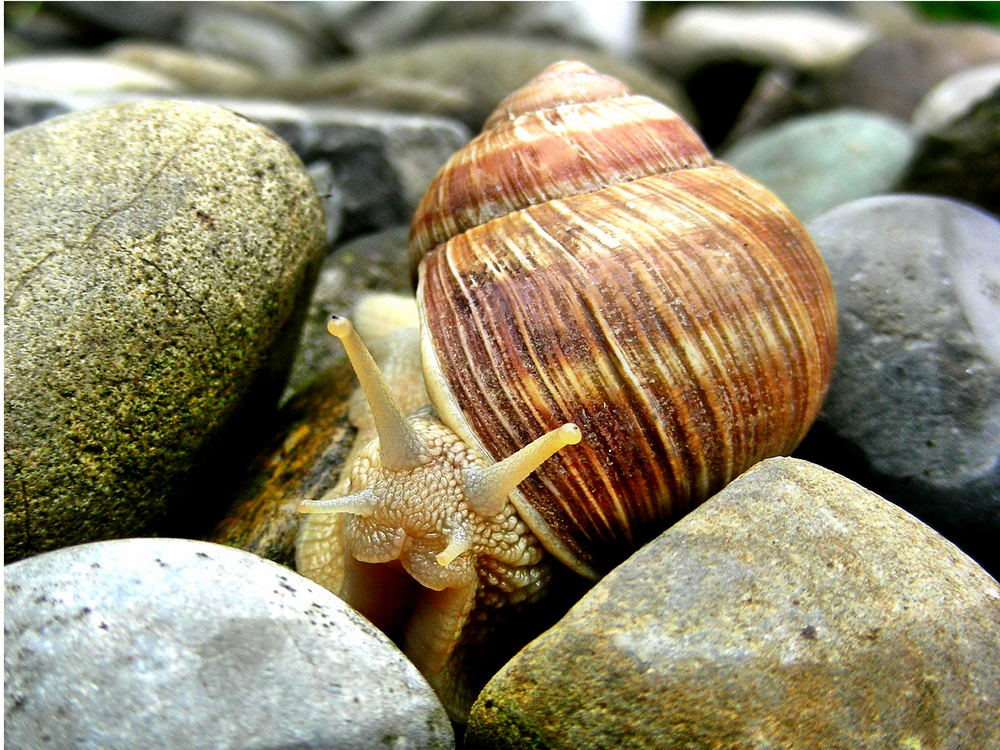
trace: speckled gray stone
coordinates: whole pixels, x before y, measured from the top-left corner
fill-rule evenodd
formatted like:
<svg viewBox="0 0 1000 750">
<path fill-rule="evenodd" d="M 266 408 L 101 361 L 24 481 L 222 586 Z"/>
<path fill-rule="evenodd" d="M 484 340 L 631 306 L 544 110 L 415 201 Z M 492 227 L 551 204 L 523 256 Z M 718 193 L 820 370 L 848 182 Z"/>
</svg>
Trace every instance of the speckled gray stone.
<svg viewBox="0 0 1000 750">
<path fill-rule="evenodd" d="M 888 116 L 859 110 L 842 110 L 801 116 L 772 127 L 743 139 L 721 154 L 721 158 L 762 183 L 776 193 L 800 220 L 806 221 L 847 201 L 887 192 L 893 189 L 905 171 L 916 148 L 916 138 L 904 123 Z"/>
<path fill-rule="evenodd" d="M 264 128 L 217 106 L 153 101 L 82 112 L 9 134 L 5 139 L 5 552 L 7 560 L 69 544 L 140 533 L 182 495 L 189 473 L 251 396 L 258 416 L 276 405 L 324 244 L 323 220 L 316 193 L 301 163 L 287 145 Z"/>
<path fill-rule="evenodd" d="M 807 226 L 831 271 L 838 299 L 839 333 L 838 358 L 828 397 L 817 423 L 817 436 L 829 435 L 828 445 L 815 446 L 812 458 L 866 485 L 926 521 L 995 573 L 1000 570 L 996 541 L 1000 536 L 1000 230 L 1000 223 L 992 216 L 956 201 L 922 196 L 887 196 L 851 202 L 818 217 Z"/>
<path fill-rule="evenodd" d="M 798 459 L 774 458 L 757 465 L 638 552 L 596 585 L 557 625 L 527 646 L 494 677 L 473 706 L 465 748 L 719 748 L 749 750 L 768 748 L 884 749 L 888 747 L 960 750 L 1000 746 L 1000 640 L 1000 586 L 957 548 L 901 509 L 834 473 Z"/>
<path fill-rule="evenodd" d="M 279 748 L 453 748 L 452 730 L 443 709 L 423 678 L 388 639 L 334 595 L 288 569 L 244 552 L 213 544 L 177 539 L 131 539 L 82 545 L 36 556 L 5 568 L 5 742 L 7 748 L 169 749 L 202 747 L 260 750 Z"/>
</svg>

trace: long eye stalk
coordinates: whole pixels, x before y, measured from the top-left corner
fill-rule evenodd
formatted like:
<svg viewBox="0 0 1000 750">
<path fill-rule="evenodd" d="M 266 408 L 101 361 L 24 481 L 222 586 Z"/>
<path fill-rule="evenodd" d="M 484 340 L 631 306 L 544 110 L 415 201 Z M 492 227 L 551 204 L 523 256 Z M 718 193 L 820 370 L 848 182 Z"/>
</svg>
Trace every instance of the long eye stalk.
<svg viewBox="0 0 1000 750">
<path fill-rule="evenodd" d="M 540 437 L 501 461 L 486 467 L 469 467 L 463 473 L 464 492 L 470 506 L 479 514 L 489 516 L 499 513 L 511 491 L 550 457 L 562 447 L 581 442 L 581 431 L 575 423 L 566 423 Z"/>
<path fill-rule="evenodd" d="M 424 445 L 392 398 L 380 370 L 349 320 L 340 316 L 332 315 L 328 321 L 327 330 L 341 341 L 357 375 L 371 411 L 380 443 L 381 464 L 391 471 L 403 471 L 415 468 L 424 462 Z"/>
</svg>

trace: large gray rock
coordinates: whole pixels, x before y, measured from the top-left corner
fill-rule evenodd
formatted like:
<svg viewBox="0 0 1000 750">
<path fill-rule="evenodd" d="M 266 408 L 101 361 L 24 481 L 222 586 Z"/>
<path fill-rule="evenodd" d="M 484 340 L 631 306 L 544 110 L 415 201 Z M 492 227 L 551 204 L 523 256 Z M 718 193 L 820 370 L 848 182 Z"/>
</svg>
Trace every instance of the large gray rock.
<svg viewBox="0 0 1000 750">
<path fill-rule="evenodd" d="M 844 749 L 902 747 L 964 750 L 1000 746 L 1000 640 L 1000 585 L 937 533 L 887 501 L 838 475 L 804 461 L 778 457 L 758 464 L 610 573 L 553 628 L 527 646 L 492 679 L 474 705 L 466 738 L 466 748 L 819 748 Z"/>
<path fill-rule="evenodd" d="M 441 705 L 419 673 L 383 635 L 331 593 L 287 569 L 244 552 L 213 544 L 176 539 L 133 539 L 89 544 L 55 551 L 8 566 L 5 571 L 5 740 L 7 748 L 230 748 L 241 750 L 280 748 L 452 748 L 452 730 Z"/>
<path fill-rule="evenodd" d="M 905 172 L 916 148 L 916 138 L 904 123 L 879 113 L 856 110 L 840 110 L 802 116 L 772 127 L 741 140 L 721 154 L 721 158 L 762 183 L 778 195 L 799 219 L 805 221 L 848 201 L 891 191 Z"/>
<path fill-rule="evenodd" d="M 219 107 L 173 102 L 144 102 L 70 115 L 10 134 L 5 138 L 5 552 L 8 560 L 64 545 L 141 532 L 181 496 L 192 471 L 252 401 L 257 419 L 277 402 L 323 247 L 323 221 L 317 197 L 301 163 L 289 147 L 264 128 Z"/>
<path fill-rule="evenodd" d="M 818 217 L 807 226 L 830 268 L 838 298 L 840 339 L 837 363 L 828 397 L 818 421 L 811 451 L 813 459 L 861 482 L 925 520 L 994 572 L 1000 570 L 996 541 L 1000 532 L 1000 326 L 1000 221 L 967 205 L 935 197 L 887 196 L 851 202 Z"/>
</svg>

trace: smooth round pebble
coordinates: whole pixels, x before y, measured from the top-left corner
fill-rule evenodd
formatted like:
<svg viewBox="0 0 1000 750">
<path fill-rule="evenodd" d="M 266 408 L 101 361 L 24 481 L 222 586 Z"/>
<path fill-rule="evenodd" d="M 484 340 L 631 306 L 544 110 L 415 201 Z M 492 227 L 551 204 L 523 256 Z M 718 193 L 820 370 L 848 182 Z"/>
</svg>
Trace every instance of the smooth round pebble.
<svg viewBox="0 0 1000 750">
<path fill-rule="evenodd" d="M 139 538 L 79 545 L 38 556 L 7 566 L 5 573 L 5 741 L 8 748 L 143 748 L 147 750 L 203 747 L 260 750 L 279 748 L 453 748 L 452 728 L 441 705 L 419 673 L 386 637 L 330 592 L 283 567 L 239 550 L 192 540 Z"/>
<path fill-rule="evenodd" d="M 972 203 L 996 214 L 1000 212 L 1000 86 L 973 104 L 968 111 L 930 133 L 926 134 L 898 190 L 946 196 Z"/>
<path fill-rule="evenodd" d="M 886 34 L 876 38 L 856 54 L 850 62 L 833 72 L 823 84 L 830 106 L 853 106 L 873 109 L 908 121 L 923 98 L 933 87 L 952 74 L 963 69 L 1000 60 L 1000 31 L 990 24 L 921 24 L 898 33 Z"/>
<path fill-rule="evenodd" d="M 822 70 L 844 62 L 873 37 L 873 29 L 861 21 L 816 10 L 812 8 L 778 9 L 768 4 L 752 7 L 725 5 L 701 4 L 683 6 L 665 22 L 655 48 L 655 57 L 674 74 L 684 76 L 700 66 L 719 61 L 739 60 L 757 64 L 791 67 L 808 70 Z"/>
<path fill-rule="evenodd" d="M 9 560 L 75 543 L 144 533 L 173 505 L 188 502 L 201 511 L 212 502 L 189 501 L 191 477 L 214 452 L 239 442 L 277 403 L 324 246 L 325 232 L 319 200 L 299 157 L 269 130 L 219 106 L 150 100 L 79 112 L 11 133 L 5 137 L 5 556 Z"/>
<path fill-rule="evenodd" d="M 97 59 L 81 55 L 32 57 L 16 59 L 4 64 L 4 85 L 15 89 L 20 87 L 58 93 L 139 92 L 166 95 L 179 93 L 183 88 L 177 81 L 167 75 L 124 62 Z"/>
<path fill-rule="evenodd" d="M 904 123 L 888 116 L 859 110 L 842 110 L 798 117 L 743 139 L 721 154 L 721 159 L 761 182 L 777 194 L 800 220 L 806 221 L 842 203 L 892 190 L 904 173 L 916 147 L 916 139 Z"/>
<path fill-rule="evenodd" d="M 490 681 L 472 708 L 465 748 L 675 748 L 881 750 L 891 747 L 960 750 L 1000 746 L 1000 640 L 1000 585 L 950 543 L 901 509 L 839 475 L 798 459 L 776 458 L 759 463 L 607 575 L 554 627 L 527 646 Z"/>
<path fill-rule="evenodd" d="M 919 133 L 931 133 L 945 127 L 971 110 L 976 103 L 984 99 L 1000 87 L 1000 63 L 993 63 L 966 69 L 952 75 L 935 86 L 922 100 L 913 114 L 912 119 L 913 126 Z"/>
<path fill-rule="evenodd" d="M 1000 530 L 1000 325 L 1000 221 L 966 204 L 935 197 L 896 195 L 853 201 L 818 217 L 807 226 L 831 271 L 838 299 L 839 331 L 838 358 L 829 394 L 816 426 L 819 434 L 828 438 L 813 445 L 811 457 L 869 486 L 934 526 L 991 570 L 999 570 L 996 543 Z"/>
</svg>

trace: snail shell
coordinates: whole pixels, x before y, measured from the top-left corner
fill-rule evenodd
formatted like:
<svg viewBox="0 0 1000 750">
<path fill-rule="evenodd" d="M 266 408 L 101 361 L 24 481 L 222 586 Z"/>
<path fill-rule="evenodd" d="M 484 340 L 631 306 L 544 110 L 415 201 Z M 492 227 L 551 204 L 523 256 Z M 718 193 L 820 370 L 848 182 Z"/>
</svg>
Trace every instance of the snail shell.
<svg viewBox="0 0 1000 750">
<path fill-rule="evenodd" d="M 520 485 L 512 498 L 520 515 L 551 551 L 579 572 L 603 572 L 760 459 L 791 452 L 811 425 L 825 396 L 835 357 L 835 297 L 826 267 L 801 224 L 772 193 L 734 169 L 713 159 L 695 132 L 671 110 L 578 62 L 558 63 L 504 101 L 487 122 L 485 131 L 445 165 L 419 205 L 412 225 L 411 247 L 419 264 L 424 366 L 429 384 L 445 384 L 431 394 L 444 422 L 491 457 L 504 457 L 540 434 L 570 420 L 582 428 L 582 444 L 557 454 Z"/>
<path fill-rule="evenodd" d="M 832 371 L 836 333 L 833 289 L 826 268 L 804 229 L 772 193 L 710 155 L 695 132 L 669 109 L 580 63 L 557 63 L 500 104 L 481 134 L 447 162 L 430 187 L 413 220 L 410 245 L 418 271 L 419 341 L 398 344 L 410 360 L 419 346 L 422 383 L 432 405 L 404 418 L 375 362 L 346 320 L 334 317 L 329 328 L 345 345 L 371 408 L 374 440 L 352 452 L 356 458 L 331 494 L 299 505 L 312 514 L 299 532 L 298 569 L 342 595 L 382 628 L 395 633 L 456 720 L 463 720 L 480 686 L 521 643 L 512 635 L 526 608 L 542 604 L 561 569 L 553 559 L 593 579 L 757 461 L 793 450 L 818 413 Z"/>
</svg>

